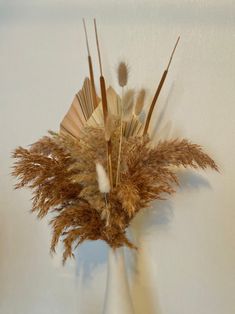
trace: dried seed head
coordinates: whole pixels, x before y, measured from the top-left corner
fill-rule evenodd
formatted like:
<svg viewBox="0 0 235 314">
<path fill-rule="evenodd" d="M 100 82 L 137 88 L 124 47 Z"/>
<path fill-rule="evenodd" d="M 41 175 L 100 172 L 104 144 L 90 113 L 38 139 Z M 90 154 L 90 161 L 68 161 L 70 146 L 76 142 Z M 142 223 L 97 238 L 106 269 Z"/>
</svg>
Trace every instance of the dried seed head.
<svg viewBox="0 0 235 314">
<path fill-rule="evenodd" d="M 145 99 L 146 93 L 145 89 L 141 89 L 138 94 L 135 106 L 135 115 L 138 116 L 141 112 L 143 108 Z"/>
<path fill-rule="evenodd" d="M 124 95 L 123 100 L 123 120 L 126 121 L 129 119 L 133 112 L 134 102 L 134 91 L 133 89 L 129 89 Z"/>
<path fill-rule="evenodd" d="M 120 86 L 123 87 L 127 85 L 128 77 L 128 67 L 126 63 L 124 62 L 120 62 L 118 66 L 117 72 L 118 74 L 118 81 Z"/>
</svg>

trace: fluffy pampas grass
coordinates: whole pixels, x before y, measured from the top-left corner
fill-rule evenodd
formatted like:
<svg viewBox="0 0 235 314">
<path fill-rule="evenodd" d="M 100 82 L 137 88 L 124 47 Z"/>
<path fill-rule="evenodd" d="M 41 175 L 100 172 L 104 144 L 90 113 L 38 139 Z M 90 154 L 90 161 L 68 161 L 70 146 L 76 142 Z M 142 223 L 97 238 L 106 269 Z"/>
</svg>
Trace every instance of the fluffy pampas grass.
<svg viewBox="0 0 235 314">
<path fill-rule="evenodd" d="M 108 243 L 111 247 L 116 248 L 124 245 L 132 248 L 136 247 L 126 237 L 126 230 L 131 221 L 140 210 L 149 206 L 153 200 L 160 199 L 174 193 L 178 182 L 177 178 L 176 167 L 209 168 L 218 170 L 215 163 L 202 149 L 199 145 L 193 144 L 185 139 L 178 139 L 160 142 L 154 148 L 149 137 L 137 137 L 123 138 L 122 153 L 120 168 L 120 182 L 111 192 L 106 171 L 101 163 L 95 163 L 96 160 L 102 160 L 105 165 L 107 161 L 106 144 L 102 128 L 85 128 L 79 140 L 61 134 L 51 133 L 34 144 L 28 149 L 18 147 L 12 155 L 16 160 L 12 174 L 19 178 L 15 188 L 30 187 L 33 191 L 33 205 L 32 209 L 41 218 L 50 213 L 54 214 L 51 223 L 53 234 L 51 248 L 53 253 L 60 237 L 64 244 L 64 261 L 73 254 L 73 248 L 84 241 L 101 239 Z M 116 127 L 112 135 L 113 150 L 112 161 L 113 170 L 116 170 L 119 142 L 120 128 Z M 108 205 L 105 200 L 104 193 L 108 196 Z"/>
</svg>

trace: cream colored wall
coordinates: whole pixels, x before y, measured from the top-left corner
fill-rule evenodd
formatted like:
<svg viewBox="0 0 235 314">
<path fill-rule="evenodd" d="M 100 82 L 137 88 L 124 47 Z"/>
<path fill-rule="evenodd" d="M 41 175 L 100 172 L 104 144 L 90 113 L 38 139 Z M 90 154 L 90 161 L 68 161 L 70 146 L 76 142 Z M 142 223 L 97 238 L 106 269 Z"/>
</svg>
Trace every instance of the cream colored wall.
<svg viewBox="0 0 235 314">
<path fill-rule="evenodd" d="M 129 256 L 129 270 L 132 277 L 132 292 L 137 314 L 235 314 L 235 198 L 234 194 L 235 176 L 235 148 L 234 144 L 235 134 L 235 8 L 234 1 L 207 0 L 147 1 L 116 0 L 84 1 L 25 1 L 2 1 L 0 5 L 0 129 L 0 194 L 0 313 L 5 314 L 96 314 L 101 313 L 104 295 L 106 272 L 106 246 L 100 242 L 84 244 L 78 251 L 76 260 L 70 262 L 63 268 L 61 264 L 61 251 L 52 259 L 49 254 L 50 231 L 46 221 L 38 222 L 30 212 L 30 191 L 13 191 L 13 181 L 9 176 L 11 164 L 10 153 L 18 145 L 26 146 L 45 134 L 48 129 L 57 130 L 61 119 L 69 106 L 74 94 L 78 90 L 87 71 L 84 36 L 82 30 L 81 17 L 87 17 L 94 52 L 94 38 L 91 25 L 93 15 L 97 18 L 101 35 L 101 44 L 104 63 L 104 72 L 109 82 L 116 86 L 115 67 L 120 59 L 125 58 L 130 65 L 130 86 L 138 88 L 144 86 L 148 87 L 150 96 L 158 82 L 176 38 L 180 33 L 181 41 L 161 96 L 154 120 L 157 124 L 159 137 L 183 136 L 203 145 L 219 164 L 222 173 L 184 171 L 180 172 L 181 187 L 169 201 L 156 203 L 152 209 L 138 216 L 133 223 L 132 232 L 140 248 L 138 256 Z"/>
</svg>

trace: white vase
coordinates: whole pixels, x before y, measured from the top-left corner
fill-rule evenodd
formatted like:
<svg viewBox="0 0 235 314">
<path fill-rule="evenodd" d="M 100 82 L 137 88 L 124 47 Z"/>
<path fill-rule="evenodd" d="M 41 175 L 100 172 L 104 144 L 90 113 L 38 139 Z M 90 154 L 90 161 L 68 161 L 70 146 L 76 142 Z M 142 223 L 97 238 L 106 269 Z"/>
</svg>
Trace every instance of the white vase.
<svg viewBox="0 0 235 314">
<path fill-rule="evenodd" d="M 104 307 L 103 314 L 134 314 L 134 310 L 129 287 L 126 268 L 125 265 L 124 250 L 121 246 L 121 248 L 115 249 L 109 248 L 108 259 L 108 269 L 106 286 Z"/>
</svg>

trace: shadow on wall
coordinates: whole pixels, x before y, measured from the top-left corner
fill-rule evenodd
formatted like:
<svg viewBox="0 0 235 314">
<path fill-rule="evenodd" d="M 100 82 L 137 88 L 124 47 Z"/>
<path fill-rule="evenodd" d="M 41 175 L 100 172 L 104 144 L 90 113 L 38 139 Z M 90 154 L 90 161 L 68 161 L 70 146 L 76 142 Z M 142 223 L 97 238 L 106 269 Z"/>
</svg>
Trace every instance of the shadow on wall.
<svg viewBox="0 0 235 314">
<path fill-rule="evenodd" d="M 133 222 L 131 228 L 131 232 L 134 242 L 139 248 L 139 254 L 134 252 L 129 252 L 128 257 L 130 268 L 131 276 L 133 279 L 133 286 L 132 288 L 133 300 L 135 300 L 135 306 L 136 314 L 140 314 L 144 312 L 150 314 L 160 314 L 161 310 L 156 292 L 156 288 L 152 290 L 153 280 L 151 266 L 143 248 L 143 237 L 149 234 L 156 229 L 166 229 L 174 216 L 174 209 L 171 200 L 166 200 L 164 201 L 156 201 L 156 209 L 149 208 L 139 213 Z M 202 176 L 191 170 L 186 169 L 178 171 L 178 175 L 180 186 L 178 192 L 185 190 L 191 190 L 205 188 L 211 188 L 209 182 Z"/>
<path fill-rule="evenodd" d="M 103 241 L 99 240 L 97 241 L 87 241 L 80 245 L 76 251 L 75 249 L 76 271 L 76 275 L 82 275 L 82 282 L 86 283 L 87 282 L 91 279 L 93 273 L 98 266 L 102 264 L 106 264 L 107 262 L 107 254 L 108 247 L 106 243 Z"/>
<path fill-rule="evenodd" d="M 137 215 L 132 224 L 131 229 L 131 236 L 133 240 L 137 246 L 141 241 L 140 240 L 143 235 L 147 235 L 148 232 L 151 232 L 152 227 L 157 228 L 166 228 L 174 216 L 174 211 L 171 200 L 161 200 L 155 202 L 157 208 L 149 208 L 144 210 Z M 176 192 L 177 193 L 184 190 L 192 190 L 204 188 L 211 188 L 210 183 L 201 175 L 195 173 L 195 171 L 187 169 L 184 169 L 177 172 L 178 179 L 180 184 Z"/>
<path fill-rule="evenodd" d="M 149 258 L 148 254 L 145 254 L 145 247 L 143 244 L 143 239 L 146 235 L 151 233 L 155 229 L 160 229 L 165 228 L 170 222 L 173 217 L 173 210 L 171 201 L 159 201 L 157 209 L 149 208 L 144 210 L 137 215 L 133 222 L 130 229 L 132 241 L 137 245 L 139 251 L 132 251 L 128 250 L 127 259 L 128 259 L 129 271 L 132 284 L 131 286 L 132 290 L 132 296 L 135 309 L 135 314 L 140 314 L 145 313 L 152 314 L 161 313 L 161 310 L 156 289 L 156 287 L 153 288 L 154 280 L 152 276 L 152 270 L 149 264 Z"/>
<path fill-rule="evenodd" d="M 174 81 L 170 86 L 170 88 L 166 98 L 163 104 L 160 104 L 162 107 L 163 108 L 156 118 L 156 121 L 154 121 L 154 126 L 152 130 L 151 129 L 151 134 L 156 134 L 160 136 L 163 138 L 167 139 L 170 134 L 172 126 L 171 125 L 171 121 L 167 121 L 167 123 L 166 124 L 162 126 L 162 125 L 164 121 L 164 117 L 166 116 L 167 110 L 170 106 L 171 99 L 173 99 L 174 95 Z M 154 109 L 157 110 L 157 109 L 158 108 Z"/>
<path fill-rule="evenodd" d="M 176 128 L 175 123 L 168 118 L 173 116 L 175 111 L 178 110 L 180 105 L 182 101 L 182 96 L 184 92 L 184 87 L 176 87 L 174 81 L 170 84 L 168 92 L 165 97 L 161 98 L 161 93 L 159 97 L 157 106 L 154 110 L 152 120 L 152 125 L 154 122 L 154 126 L 150 125 L 151 138 L 154 144 L 157 144 L 161 140 L 168 140 L 174 138 L 182 138 L 183 136 L 182 132 L 178 125 Z"/>
</svg>

